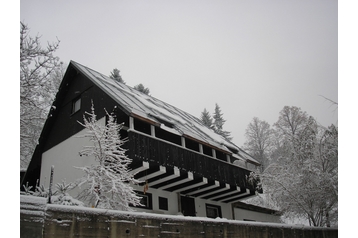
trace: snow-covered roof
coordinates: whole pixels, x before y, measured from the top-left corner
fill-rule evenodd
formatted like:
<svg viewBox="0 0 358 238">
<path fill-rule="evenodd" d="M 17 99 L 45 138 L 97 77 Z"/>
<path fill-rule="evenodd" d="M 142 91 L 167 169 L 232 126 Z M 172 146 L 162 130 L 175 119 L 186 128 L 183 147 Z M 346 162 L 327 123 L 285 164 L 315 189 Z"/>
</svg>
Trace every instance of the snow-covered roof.
<svg viewBox="0 0 358 238">
<path fill-rule="evenodd" d="M 223 137 L 207 127 L 197 118 L 188 113 L 177 108 L 154 97 L 145 94 L 131 87 L 117 81 L 109 77 L 71 60 L 72 65 L 85 75 L 110 96 L 133 117 L 142 118 L 152 121 L 164 127 L 161 121 L 165 121 L 173 125 L 172 132 L 175 130 L 176 134 L 193 138 L 197 140 L 226 152 L 232 154 L 232 149 L 241 152 L 242 150 L 232 142 L 227 140 Z M 244 159 L 255 163 L 259 163 L 248 155 Z M 164 129 L 168 130 L 169 128 L 165 127 Z"/>
</svg>

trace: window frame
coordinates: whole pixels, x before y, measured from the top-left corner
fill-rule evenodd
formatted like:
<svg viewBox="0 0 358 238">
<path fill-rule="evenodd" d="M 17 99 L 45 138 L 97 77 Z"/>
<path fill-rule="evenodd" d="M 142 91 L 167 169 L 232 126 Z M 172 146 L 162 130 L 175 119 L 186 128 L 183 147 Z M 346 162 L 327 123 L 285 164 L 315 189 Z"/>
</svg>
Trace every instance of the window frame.
<svg viewBox="0 0 358 238">
<path fill-rule="evenodd" d="M 159 196 L 158 197 L 158 204 L 159 210 L 163 210 L 168 211 L 169 209 L 169 207 L 168 198 L 163 197 Z"/>
<path fill-rule="evenodd" d="M 147 206 L 141 206 L 139 205 L 134 207 L 144 209 L 151 210 L 153 209 L 152 194 L 150 193 L 146 193 L 144 194 L 143 192 L 139 191 L 135 191 L 137 196 L 142 197 L 142 199 L 145 198 L 147 198 Z"/>
<path fill-rule="evenodd" d="M 76 97 L 76 98 L 72 100 L 71 109 L 71 115 L 72 115 L 76 113 L 81 110 L 81 106 L 82 102 L 81 101 L 81 97 Z"/>
<path fill-rule="evenodd" d="M 211 204 L 207 204 L 206 202 L 206 216 L 209 218 L 214 218 L 214 219 L 218 217 L 222 218 L 222 215 L 221 206 Z M 210 216 L 209 215 L 208 209 L 215 209 L 217 212 L 216 211 L 217 215 L 216 217 Z"/>
</svg>

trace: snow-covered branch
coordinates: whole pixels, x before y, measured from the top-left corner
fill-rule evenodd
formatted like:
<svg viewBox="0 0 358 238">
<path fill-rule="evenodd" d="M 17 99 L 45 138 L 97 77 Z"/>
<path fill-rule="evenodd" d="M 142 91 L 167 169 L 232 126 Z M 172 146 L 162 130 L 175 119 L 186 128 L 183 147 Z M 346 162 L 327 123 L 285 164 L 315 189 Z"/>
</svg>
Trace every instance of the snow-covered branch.
<svg viewBox="0 0 358 238">
<path fill-rule="evenodd" d="M 80 179 L 79 184 L 81 191 L 78 198 L 83 201 L 95 207 L 124 210 L 133 210 L 131 206 L 136 206 L 140 205 L 140 197 L 137 196 L 130 184 L 136 184 L 140 182 L 134 179 L 134 174 L 130 173 L 128 167 L 132 160 L 126 155 L 125 151 L 122 147 L 126 140 L 121 138 L 119 132 L 122 128 L 122 124 L 117 124 L 115 116 L 107 113 L 108 120 L 105 126 L 101 126 L 97 121 L 93 103 L 92 104 L 91 112 L 84 115 L 83 119 L 84 123 L 78 122 L 87 129 L 84 138 L 88 138 L 92 145 L 87 145 L 79 154 L 83 156 L 90 156 L 94 157 L 97 163 L 85 167 L 79 168 L 84 172 L 84 176 Z"/>
</svg>

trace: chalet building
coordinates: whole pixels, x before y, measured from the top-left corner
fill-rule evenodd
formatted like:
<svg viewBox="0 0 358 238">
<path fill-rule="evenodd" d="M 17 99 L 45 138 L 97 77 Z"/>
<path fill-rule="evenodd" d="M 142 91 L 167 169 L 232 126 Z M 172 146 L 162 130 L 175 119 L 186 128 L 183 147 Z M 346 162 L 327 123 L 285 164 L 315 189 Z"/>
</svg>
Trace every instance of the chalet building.
<svg viewBox="0 0 358 238">
<path fill-rule="evenodd" d="M 83 122 L 83 116 L 86 111 L 90 112 L 93 101 L 98 123 L 106 123 L 105 109 L 115 114 L 118 122 L 124 122 L 124 127 L 120 132 L 122 138 L 129 138 L 125 145 L 128 155 L 132 159 L 131 168 L 135 174 L 135 178 L 148 183 L 149 189 L 143 194 L 143 185 L 134 185 L 134 189 L 143 197 L 142 202 L 145 206 L 136 210 L 141 211 L 166 214 L 182 214 L 186 216 L 219 217 L 234 219 L 236 211 L 234 205 L 242 199 L 255 195 L 255 186 L 249 183 L 245 178 L 261 164 L 232 142 L 226 140 L 203 125 L 199 119 L 175 107 L 148 95 L 142 93 L 78 63 L 71 61 L 65 74 L 34 153 L 31 161 L 22 180 L 22 184 L 28 183 L 34 186 L 39 179 L 39 184 L 49 185 L 51 166 L 54 166 L 53 184 L 59 183 L 65 180 L 68 184 L 83 176 L 82 171 L 75 168 L 95 163 L 94 159 L 87 157 L 81 157 L 79 153 L 85 145 L 89 143 L 88 139 L 80 136 L 84 134 L 84 128 L 77 122 Z"/>
</svg>

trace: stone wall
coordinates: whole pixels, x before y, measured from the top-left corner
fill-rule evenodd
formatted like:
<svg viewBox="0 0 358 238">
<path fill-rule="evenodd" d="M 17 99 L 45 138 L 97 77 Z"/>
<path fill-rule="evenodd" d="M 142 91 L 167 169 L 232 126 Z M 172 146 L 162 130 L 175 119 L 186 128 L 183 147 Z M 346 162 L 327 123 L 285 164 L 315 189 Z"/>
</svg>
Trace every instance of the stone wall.
<svg viewBox="0 0 358 238">
<path fill-rule="evenodd" d="M 46 204 L 45 198 L 38 201 L 21 196 L 20 213 L 20 230 L 21 237 L 41 237 L 45 238 L 76 237 L 179 237 L 194 238 L 201 237 L 205 238 L 218 237 L 265 238 L 279 238 L 283 237 L 298 238 L 329 238 L 338 237 L 338 229 L 333 229 L 293 226 L 282 224 L 249 222 L 237 221 L 222 219 L 216 219 L 163 215 L 146 213 L 130 212 L 123 212 L 103 209 L 83 208 Z"/>
</svg>

